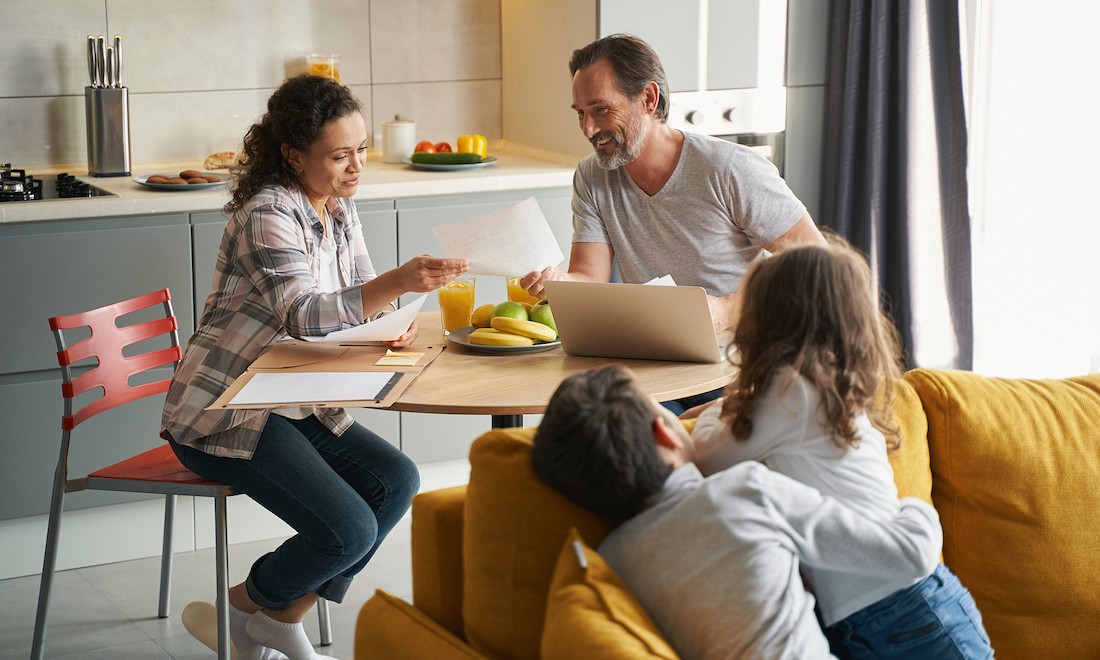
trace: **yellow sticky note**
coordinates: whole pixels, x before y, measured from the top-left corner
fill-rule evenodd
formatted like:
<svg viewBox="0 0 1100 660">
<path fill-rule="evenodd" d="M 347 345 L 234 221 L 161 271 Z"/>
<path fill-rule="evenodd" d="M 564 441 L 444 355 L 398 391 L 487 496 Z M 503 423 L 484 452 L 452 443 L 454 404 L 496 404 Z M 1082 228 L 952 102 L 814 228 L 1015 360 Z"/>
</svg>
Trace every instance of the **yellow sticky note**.
<svg viewBox="0 0 1100 660">
<path fill-rule="evenodd" d="M 425 354 L 421 352 L 396 352 L 388 348 L 386 354 L 380 358 L 375 364 L 377 366 L 412 366 L 416 365 L 421 357 Z"/>
</svg>

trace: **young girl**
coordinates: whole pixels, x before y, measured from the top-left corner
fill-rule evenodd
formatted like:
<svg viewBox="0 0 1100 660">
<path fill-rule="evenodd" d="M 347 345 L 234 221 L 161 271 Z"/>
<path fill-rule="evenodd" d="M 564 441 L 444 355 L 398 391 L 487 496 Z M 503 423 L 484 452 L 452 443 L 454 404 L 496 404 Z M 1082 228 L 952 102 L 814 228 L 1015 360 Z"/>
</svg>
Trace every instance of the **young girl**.
<svg viewBox="0 0 1100 660">
<path fill-rule="evenodd" d="M 742 461 L 756 460 L 781 473 L 812 486 L 874 520 L 887 520 L 898 512 L 898 495 L 886 452 L 899 446 L 898 429 L 891 421 L 892 382 L 900 377 L 899 344 L 895 329 L 881 311 L 873 293 L 868 263 L 849 246 L 795 246 L 757 263 L 743 281 L 743 310 L 734 338 L 739 374 L 727 389 L 727 396 L 702 410 L 693 433 L 695 461 L 706 476 Z M 932 574 L 914 583 L 860 576 L 858 565 L 846 572 L 803 569 L 817 597 L 826 634 L 839 658 L 980 658 L 993 657 L 974 599 L 942 563 Z"/>
</svg>

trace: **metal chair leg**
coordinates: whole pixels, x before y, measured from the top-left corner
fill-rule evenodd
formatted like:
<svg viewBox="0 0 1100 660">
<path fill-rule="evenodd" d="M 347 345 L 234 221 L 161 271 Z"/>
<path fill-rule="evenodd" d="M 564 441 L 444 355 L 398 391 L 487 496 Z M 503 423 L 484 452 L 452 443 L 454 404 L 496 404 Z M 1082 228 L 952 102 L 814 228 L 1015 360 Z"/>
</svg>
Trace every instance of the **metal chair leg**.
<svg viewBox="0 0 1100 660">
<path fill-rule="evenodd" d="M 230 660 L 228 563 L 227 522 L 227 504 L 226 497 L 220 496 L 215 498 L 216 566 L 217 593 L 216 600 L 216 605 L 218 620 L 218 660 Z"/>
<path fill-rule="evenodd" d="M 161 564 L 160 589 L 158 612 L 159 618 L 168 618 L 170 614 L 170 599 L 172 583 L 174 519 L 176 496 L 168 493 L 165 497 L 165 506 Z"/>
<path fill-rule="evenodd" d="M 331 623 L 329 615 L 329 602 L 323 598 L 319 598 L 316 605 L 318 615 L 320 635 L 320 646 L 328 646 L 332 644 L 332 636 Z"/>
<path fill-rule="evenodd" d="M 61 516 L 65 494 L 63 480 L 58 480 L 61 484 L 54 490 L 48 522 L 47 534 L 40 585 L 39 597 L 32 643 L 31 660 L 42 660 L 44 656 L 44 643 L 48 621 L 48 613 L 59 545 Z"/>
</svg>

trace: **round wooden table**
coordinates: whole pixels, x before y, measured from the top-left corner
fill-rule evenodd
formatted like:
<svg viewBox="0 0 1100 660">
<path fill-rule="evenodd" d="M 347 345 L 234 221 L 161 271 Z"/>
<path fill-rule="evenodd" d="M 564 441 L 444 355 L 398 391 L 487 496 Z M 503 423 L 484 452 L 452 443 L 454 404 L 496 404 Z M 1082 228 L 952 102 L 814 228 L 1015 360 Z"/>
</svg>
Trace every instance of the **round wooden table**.
<svg viewBox="0 0 1100 660">
<path fill-rule="evenodd" d="M 390 408 L 406 412 L 492 415 L 492 427 L 522 427 L 522 415 L 542 413 L 560 382 L 575 373 L 614 362 L 627 366 L 635 373 L 642 389 L 662 402 L 709 391 L 724 386 L 733 379 L 736 369 L 726 361 L 711 364 L 572 356 L 565 354 L 559 346 L 545 351 L 519 354 L 483 354 L 446 340 L 440 326 L 438 312 L 418 313 L 419 337 L 415 345 L 445 345 L 443 352 L 427 366 Z"/>
</svg>

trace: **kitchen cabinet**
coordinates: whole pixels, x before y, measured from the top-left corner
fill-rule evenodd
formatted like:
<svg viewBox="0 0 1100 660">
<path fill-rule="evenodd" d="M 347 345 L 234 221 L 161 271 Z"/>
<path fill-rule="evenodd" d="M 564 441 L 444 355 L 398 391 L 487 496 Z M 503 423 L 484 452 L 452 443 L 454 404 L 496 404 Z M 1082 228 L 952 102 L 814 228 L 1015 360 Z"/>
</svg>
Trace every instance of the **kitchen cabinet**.
<svg viewBox="0 0 1100 660">
<path fill-rule="evenodd" d="M 0 351 L 0 416 L 6 427 L 0 438 L 0 520 L 45 513 L 49 508 L 50 488 L 60 440 L 63 409 L 55 344 L 47 322 L 48 317 L 80 312 L 161 288 L 170 287 L 183 337 L 193 325 L 190 233 L 186 214 L 158 215 L 0 225 L 0 276 L 8 284 L 0 295 L 0 306 L 5 312 L 5 322 L 0 325 L 0 340 L 7 350 Z M 73 469 L 100 467 L 144 448 L 159 426 L 161 406 L 152 400 L 96 416 L 82 425 L 73 450 Z M 72 509 L 148 497 L 98 492 L 73 498 Z M 77 399 L 78 406 L 94 400 L 94 392 Z M 80 333 L 73 330 L 68 336 L 78 340 Z"/>
<path fill-rule="evenodd" d="M 599 0 L 599 38 L 620 32 L 637 35 L 651 45 L 661 58 L 672 92 L 780 87 L 784 84 L 786 5 L 776 0 L 725 0 L 718 2 L 692 0 L 670 3 L 665 0 Z"/>
</svg>

